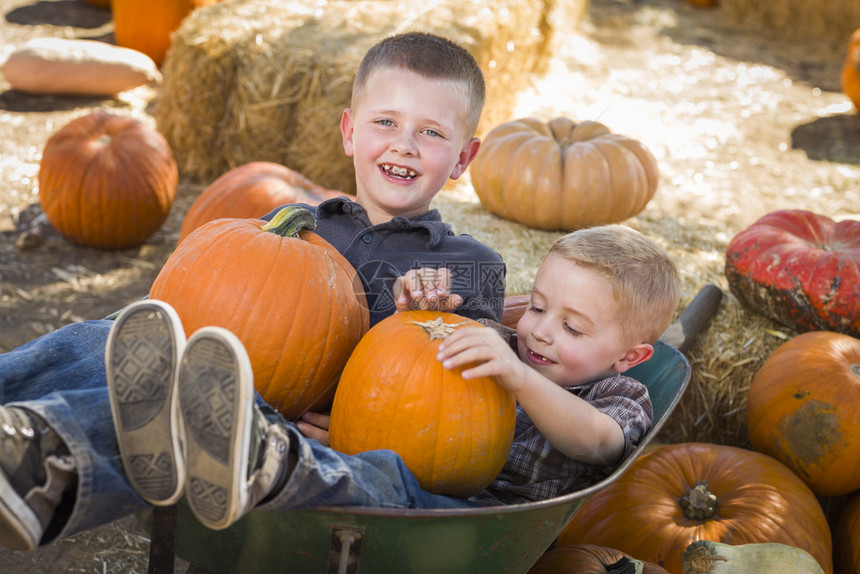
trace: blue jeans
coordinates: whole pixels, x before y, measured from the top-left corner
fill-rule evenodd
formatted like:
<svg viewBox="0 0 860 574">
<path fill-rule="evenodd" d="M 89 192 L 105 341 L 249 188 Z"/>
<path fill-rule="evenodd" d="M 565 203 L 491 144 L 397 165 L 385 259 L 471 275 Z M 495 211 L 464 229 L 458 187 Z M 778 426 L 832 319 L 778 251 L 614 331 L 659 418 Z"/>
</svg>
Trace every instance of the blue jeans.
<svg viewBox="0 0 860 574">
<path fill-rule="evenodd" d="M 105 373 L 105 344 L 113 320 L 95 320 L 66 326 L 0 356 L 0 404 L 24 407 L 40 415 L 65 442 L 74 460 L 78 476 L 76 500 L 70 516 L 56 538 L 63 538 L 114 521 L 151 506 L 136 494 L 125 476 L 113 425 Z M 390 451 L 375 451 L 353 456 L 345 455 L 301 435 L 293 424 L 283 420 L 257 394 L 257 402 L 270 418 L 288 426 L 293 447 L 298 451 L 299 460 L 285 488 L 264 505 L 268 509 L 298 509 L 330 505 L 417 508 L 470 507 L 476 504 L 465 500 L 423 492 L 398 455 Z"/>
</svg>

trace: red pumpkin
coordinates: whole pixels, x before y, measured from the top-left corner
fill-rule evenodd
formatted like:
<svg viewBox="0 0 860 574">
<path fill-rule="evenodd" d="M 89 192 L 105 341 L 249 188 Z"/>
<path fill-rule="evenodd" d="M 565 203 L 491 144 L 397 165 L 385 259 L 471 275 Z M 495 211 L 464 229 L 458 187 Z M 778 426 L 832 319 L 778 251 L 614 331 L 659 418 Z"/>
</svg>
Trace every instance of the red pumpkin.
<svg viewBox="0 0 860 574">
<path fill-rule="evenodd" d="M 179 242 L 203 223 L 220 218 L 259 218 L 280 206 L 297 203 L 316 205 L 327 199 L 348 194 L 316 185 L 299 173 L 279 164 L 271 162 L 260 161 L 245 164 L 232 169 L 220 176 L 199 195 L 186 214 L 180 230 Z"/>
<path fill-rule="evenodd" d="M 823 331 L 814 331 L 797 336 L 778 347 L 767 359 L 752 380 L 747 399 L 747 423 L 751 442 L 754 448 L 780 460 L 805 481 L 816 494 L 826 496 L 842 495 L 860 489 L 860 340 L 843 334 Z"/>
<path fill-rule="evenodd" d="M 591 544 L 573 544 L 558 546 L 544 553 L 526 574 L 605 574 L 611 572 L 635 572 L 643 574 L 669 574 L 666 570 L 655 564 L 640 561 L 616 549 L 603 547 Z"/>
<path fill-rule="evenodd" d="M 559 536 L 559 544 L 593 544 L 615 548 L 639 559 L 657 564 L 674 574 L 681 574 L 682 556 L 688 545 L 695 540 L 708 540 L 736 545 L 751 543 L 774 542 L 802 548 L 814 556 L 827 574 L 832 573 L 832 556 L 830 530 L 824 513 L 815 495 L 790 469 L 772 457 L 753 451 L 729 446 L 701 443 L 679 443 L 655 448 L 638 458 L 623 475 L 591 496 Z"/>
<path fill-rule="evenodd" d="M 377 449 L 389 449 L 397 452 L 425 490 L 439 494 L 466 497 L 479 493 L 498 475 L 504 465 L 512 443 L 515 419 L 515 400 L 512 393 L 503 389 L 490 377 L 466 380 L 461 377 L 461 370 L 446 370 L 437 359 L 438 347 L 444 337 L 463 325 L 480 325 L 476 321 L 450 313 L 430 311 L 410 311 L 397 313 L 377 323 L 359 343 L 343 371 L 335 397 L 330 420 L 330 444 L 335 449 L 350 454 Z"/>
<path fill-rule="evenodd" d="M 178 169 L 169 145 L 159 132 L 134 118 L 115 115 L 100 110 L 71 121 L 52 135 L 45 145 L 39 171 L 39 200 L 46 217 L 53 227 L 68 239 L 78 244 L 105 249 L 116 249 L 140 245 L 165 222 L 174 200 L 178 183 Z"/>
<path fill-rule="evenodd" d="M 330 406 L 337 380 L 353 349 L 369 326 L 369 315 L 361 284 L 349 262 L 330 244 L 304 226 L 312 226 L 313 219 L 307 210 L 291 206 L 279 212 L 270 223 L 255 219 L 219 219 L 203 225 L 188 236 L 168 259 L 152 285 L 150 297 L 168 302 L 176 309 L 189 336 L 200 327 L 211 325 L 224 327 L 236 334 L 247 349 L 253 369 L 255 387 L 266 401 L 288 419 L 295 419 L 308 410 L 319 410 Z"/>
<path fill-rule="evenodd" d="M 835 221 L 825 216 L 802 210 L 786 210 L 769 213 L 733 238 L 726 250 L 725 272 L 731 292 L 748 308 L 797 331 L 824 330 L 860 336 L 860 221 L 852 220 Z"/>
</svg>

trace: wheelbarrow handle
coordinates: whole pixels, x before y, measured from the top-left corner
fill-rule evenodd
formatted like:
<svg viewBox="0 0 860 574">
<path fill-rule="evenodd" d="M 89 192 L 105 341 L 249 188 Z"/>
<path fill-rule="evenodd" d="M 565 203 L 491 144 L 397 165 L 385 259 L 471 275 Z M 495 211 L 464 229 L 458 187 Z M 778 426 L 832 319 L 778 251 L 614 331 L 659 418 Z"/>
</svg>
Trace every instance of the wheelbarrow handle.
<svg viewBox="0 0 860 574">
<path fill-rule="evenodd" d="M 716 313 L 720 306 L 723 294 L 722 290 L 714 284 L 708 284 L 700 290 L 696 296 L 675 321 L 661 335 L 660 340 L 672 346 L 682 353 L 686 353 L 704 326 Z"/>
</svg>

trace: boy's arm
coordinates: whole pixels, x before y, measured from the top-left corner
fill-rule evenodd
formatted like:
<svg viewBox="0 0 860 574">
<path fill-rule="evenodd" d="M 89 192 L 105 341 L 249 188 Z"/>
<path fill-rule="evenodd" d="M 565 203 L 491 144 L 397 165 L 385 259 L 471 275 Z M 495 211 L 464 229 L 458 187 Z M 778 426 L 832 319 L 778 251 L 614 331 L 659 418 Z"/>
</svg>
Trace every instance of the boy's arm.
<svg viewBox="0 0 860 574">
<path fill-rule="evenodd" d="M 439 357 L 445 367 L 451 369 L 464 367 L 463 376 L 467 379 L 488 376 L 493 376 L 499 385 L 511 391 L 543 436 L 557 449 L 569 457 L 596 465 L 613 465 L 623 456 L 625 447 L 624 433 L 617 422 L 588 403 L 525 365 L 497 332 L 490 328 L 461 328 L 446 338 L 440 346 Z"/>
</svg>

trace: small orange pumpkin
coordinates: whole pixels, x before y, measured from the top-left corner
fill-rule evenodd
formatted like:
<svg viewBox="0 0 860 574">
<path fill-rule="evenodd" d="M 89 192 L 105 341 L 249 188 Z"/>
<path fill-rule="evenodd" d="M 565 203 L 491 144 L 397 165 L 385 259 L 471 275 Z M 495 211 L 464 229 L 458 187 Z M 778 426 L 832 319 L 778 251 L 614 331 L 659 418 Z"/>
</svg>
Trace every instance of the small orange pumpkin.
<svg viewBox="0 0 860 574">
<path fill-rule="evenodd" d="M 832 547 L 829 525 L 819 502 L 808 486 L 787 467 L 768 455 L 742 448 L 706 443 L 678 443 L 658 447 L 644 454 L 617 480 L 601 489 L 589 498 L 559 536 L 559 544 L 593 544 L 615 548 L 639 559 L 657 564 L 674 574 L 681 574 L 683 553 L 691 542 L 705 540 L 734 544 L 776 542 L 804 549 L 816 559 L 827 574 L 832 573 Z"/>
<path fill-rule="evenodd" d="M 472 184 L 483 206 L 496 215 L 534 227 L 551 230 L 579 228 L 622 221 L 641 212 L 656 192 L 659 176 L 657 161 L 644 145 L 633 139 L 613 134 L 601 123 L 590 121 L 578 123 L 564 117 L 558 117 L 546 123 L 530 117 L 500 124 L 488 134 L 481 149 L 470 167 Z"/>
<path fill-rule="evenodd" d="M 200 194 L 189 209 L 183 220 L 179 237 L 180 241 L 202 224 L 218 218 L 259 218 L 280 206 L 296 203 L 316 205 L 327 199 L 348 194 L 324 188 L 313 183 L 301 174 L 277 163 L 262 161 L 245 164 L 229 170 L 217 179 Z"/>
<path fill-rule="evenodd" d="M 778 459 L 794 471 L 817 495 L 832 496 L 845 494 L 860 489 L 860 340 L 847 335 L 824 331 L 811 331 L 795 337 L 779 346 L 767 359 L 752 380 L 747 399 L 747 423 L 751 442 L 754 448 Z"/>
<path fill-rule="evenodd" d="M 655 564 L 639 561 L 625 553 L 615 549 L 589 544 L 569 544 L 558 546 L 545 552 L 531 568 L 527 574 L 605 574 L 611 572 L 641 572 L 641 574 L 669 574 L 666 570 Z"/>
<path fill-rule="evenodd" d="M 176 310 L 188 335 L 206 325 L 221 326 L 233 332 L 247 348 L 253 370 L 255 387 L 266 401 L 286 418 L 295 419 L 308 410 L 320 410 L 330 406 L 337 380 L 353 349 L 369 326 L 369 315 L 361 284 L 352 266 L 334 247 L 312 231 L 313 218 L 307 210 L 293 206 L 280 211 L 269 223 L 258 219 L 219 219 L 205 224 L 190 234 L 169 257 L 151 287 L 149 297 L 169 302 Z"/>
<path fill-rule="evenodd" d="M 117 249 L 139 245 L 163 225 L 174 202 L 178 183 L 178 169 L 169 145 L 159 132 L 134 118 L 116 115 L 100 110 L 71 121 L 52 135 L 45 145 L 39 171 L 39 200 L 46 217 L 53 227 L 71 241 L 82 245 L 105 249 Z"/>
<path fill-rule="evenodd" d="M 114 35 L 118 45 L 137 50 L 151 57 L 158 66 L 162 64 L 171 45 L 171 35 L 179 26 L 185 17 L 195 9 L 216 3 L 221 0 L 110 0 L 114 23 Z"/>
<path fill-rule="evenodd" d="M 512 443 L 515 419 L 515 400 L 512 393 L 503 389 L 490 377 L 465 381 L 458 370 L 446 370 L 437 359 L 438 346 L 449 333 L 464 325 L 480 325 L 476 321 L 450 313 L 430 311 L 409 311 L 394 314 L 376 324 L 359 343 L 343 371 L 336 393 L 330 419 L 330 445 L 337 450 L 351 454 L 377 449 L 389 449 L 398 453 L 424 490 L 449 496 L 466 497 L 479 493 L 498 475 L 504 465 Z"/>
<path fill-rule="evenodd" d="M 854 32 L 849 40 L 848 47 L 841 74 L 841 87 L 842 91 L 853 103 L 856 108 L 860 108 L 860 28 Z"/>
</svg>

